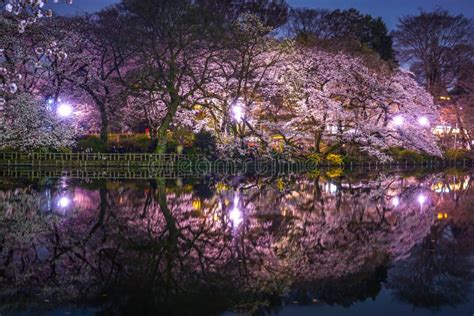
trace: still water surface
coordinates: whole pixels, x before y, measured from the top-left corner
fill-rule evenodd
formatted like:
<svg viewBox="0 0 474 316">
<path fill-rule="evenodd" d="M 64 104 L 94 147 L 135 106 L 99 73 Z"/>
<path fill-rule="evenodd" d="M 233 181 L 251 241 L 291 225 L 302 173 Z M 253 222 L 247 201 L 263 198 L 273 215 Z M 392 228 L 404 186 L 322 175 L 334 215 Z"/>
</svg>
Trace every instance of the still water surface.
<svg viewBox="0 0 474 316">
<path fill-rule="evenodd" d="M 201 179 L 99 180 L 63 178 L 20 179 L 0 178 L 0 314 L 51 314 L 55 315 L 126 314 L 229 315 L 240 314 L 322 315 L 474 315 L 473 275 L 474 267 L 474 171 L 462 170 L 348 174 L 342 177 L 337 170 L 306 175 L 292 175 L 272 177 L 225 177 Z"/>
</svg>

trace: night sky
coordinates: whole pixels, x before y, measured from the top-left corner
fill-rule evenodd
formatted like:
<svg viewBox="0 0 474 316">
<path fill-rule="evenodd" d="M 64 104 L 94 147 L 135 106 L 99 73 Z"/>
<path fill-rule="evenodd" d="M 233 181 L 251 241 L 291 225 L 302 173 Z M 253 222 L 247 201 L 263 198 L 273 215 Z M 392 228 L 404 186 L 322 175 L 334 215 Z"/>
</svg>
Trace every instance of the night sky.
<svg viewBox="0 0 474 316">
<path fill-rule="evenodd" d="M 427 10 L 431 10 L 438 7 L 449 10 L 452 14 L 457 14 L 461 13 L 469 17 L 474 17 L 474 0 L 286 0 L 290 5 L 296 7 L 308 7 L 334 9 L 345 9 L 353 7 L 364 13 L 370 14 L 374 16 L 381 16 L 384 20 L 389 28 L 392 29 L 397 25 L 398 17 L 408 14 L 416 14 L 420 8 Z M 55 10 L 60 13 L 75 13 L 92 12 L 106 6 L 119 2 L 119 0 L 74 0 L 73 5 L 55 5 Z"/>
</svg>

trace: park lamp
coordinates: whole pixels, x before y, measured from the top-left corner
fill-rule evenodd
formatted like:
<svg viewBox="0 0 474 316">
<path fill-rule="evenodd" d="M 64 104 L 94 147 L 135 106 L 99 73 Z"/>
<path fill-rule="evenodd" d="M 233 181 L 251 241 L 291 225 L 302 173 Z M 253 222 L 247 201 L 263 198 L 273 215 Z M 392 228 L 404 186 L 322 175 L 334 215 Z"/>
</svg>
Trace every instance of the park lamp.
<svg viewBox="0 0 474 316">
<path fill-rule="evenodd" d="M 397 127 L 401 127 L 403 125 L 404 121 L 404 120 L 403 116 L 399 115 L 398 115 L 393 118 L 393 122 Z"/>
<path fill-rule="evenodd" d="M 239 207 L 239 197 L 235 195 L 233 203 L 233 207 L 230 212 L 229 214 L 229 218 L 232 224 L 233 228 L 238 228 L 242 222 L 243 220 L 243 214 L 240 208 Z"/>
<path fill-rule="evenodd" d="M 232 115 L 234 119 L 237 123 L 241 123 L 242 122 L 245 115 L 244 110 L 242 106 L 241 102 L 236 101 L 232 107 L 231 109 Z"/>
<path fill-rule="evenodd" d="M 57 108 L 57 114 L 61 117 L 66 118 L 72 115 L 73 113 L 73 108 L 70 104 L 66 103 L 60 103 Z"/>
<path fill-rule="evenodd" d="M 70 198 L 66 196 L 63 196 L 59 198 L 58 203 L 58 207 L 63 208 L 67 208 L 71 203 L 71 202 Z"/>
<path fill-rule="evenodd" d="M 391 201 L 393 206 L 396 207 L 398 207 L 400 203 L 400 201 L 399 197 L 395 196 L 396 197 L 393 197 Z"/>
<path fill-rule="evenodd" d="M 422 126 L 426 126 L 425 127 L 430 125 L 430 123 L 427 117 L 423 116 L 418 119 L 418 123 Z"/>
<path fill-rule="evenodd" d="M 419 195 L 418 196 L 417 200 L 421 207 L 422 206 L 427 202 L 427 197 L 425 195 L 421 194 Z"/>
</svg>

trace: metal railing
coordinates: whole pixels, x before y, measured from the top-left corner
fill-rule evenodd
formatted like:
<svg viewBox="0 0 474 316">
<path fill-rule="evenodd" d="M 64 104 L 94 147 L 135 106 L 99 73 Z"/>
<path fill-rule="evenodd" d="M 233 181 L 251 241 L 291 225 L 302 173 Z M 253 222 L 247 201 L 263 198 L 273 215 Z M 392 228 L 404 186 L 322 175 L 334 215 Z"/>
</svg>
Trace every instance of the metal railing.
<svg viewBox="0 0 474 316">
<path fill-rule="evenodd" d="M 173 166 L 182 161 L 197 161 L 206 157 L 198 154 L 193 156 L 182 154 L 165 154 L 143 153 L 30 153 L 8 152 L 0 152 L 0 165 L 14 166 L 16 165 L 39 166 L 124 166 Z M 419 161 L 404 160 L 400 161 L 381 162 L 361 159 L 338 165 L 327 162 L 315 163 L 316 167 L 329 167 L 338 166 L 347 168 L 358 167 L 378 168 L 391 167 L 429 167 L 434 166 L 438 167 L 461 166 L 465 167 L 473 165 L 473 161 L 468 159 L 456 160 L 434 159 Z M 277 161 L 286 162 L 294 162 L 305 163 L 305 160 L 298 161 L 291 159 L 283 159 Z M 234 163 L 240 160 L 233 160 Z"/>
<path fill-rule="evenodd" d="M 190 157 L 183 154 L 164 154 L 142 153 L 33 153 L 22 153 L 14 152 L 0 153 L 0 160 L 17 160 L 15 161 L 34 160 L 50 161 L 54 160 L 77 161 L 85 160 L 90 161 L 102 161 L 106 160 L 113 161 L 156 161 L 160 160 L 171 161 L 175 161 L 181 159 L 186 159 Z"/>
<path fill-rule="evenodd" d="M 143 153 L 36 153 L 0 152 L 0 163 L 5 164 L 10 164 L 23 163 L 36 165 L 44 163 L 53 163 L 57 165 L 72 164 L 82 165 L 93 164 L 130 164 L 149 165 L 150 163 L 171 165 L 181 160 L 198 159 L 202 156 L 192 156 L 181 154 L 165 154 Z"/>
</svg>

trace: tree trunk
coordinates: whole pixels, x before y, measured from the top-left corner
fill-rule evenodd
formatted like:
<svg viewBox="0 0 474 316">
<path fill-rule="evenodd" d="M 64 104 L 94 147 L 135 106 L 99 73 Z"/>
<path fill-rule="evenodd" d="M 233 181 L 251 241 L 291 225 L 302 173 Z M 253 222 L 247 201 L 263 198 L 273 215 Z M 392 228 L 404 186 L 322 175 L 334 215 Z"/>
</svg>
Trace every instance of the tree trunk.
<svg viewBox="0 0 474 316">
<path fill-rule="evenodd" d="M 322 136 L 322 132 L 319 131 L 315 133 L 315 141 L 314 145 L 315 147 L 315 151 L 316 153 L 320 153 L 321 151 L 321 144 Z"/>
<path fill-rule="evenodd" d="M 105 107 L 101 107 L 100 109 L 101 123 L 100 140 L 104 143 L 106 143 L 108 141 L 109 123 L 106 111 L 105 112 Z"/>
<path fill-rule="evenodd" d="M 106 109 L 106 103 L 103 98 L 101 98 L 97 95 L 93 89 L 86 85 L 81 85 L 82 89 L 84 89 L 92 98 L 95 102 L 98 107 L 101 119 L 101 123 L 100 140 L 104 143 L 108 142 L 109 122 L 108 117 Z"/>
<path fill-rule="evenodd" d="M 164 179 L 160 178 L 157 181 L 156 198 L 160 207 L 160 210 L 164 217 L 166 222 L 166 227 L 168 231 L 168 236 L 166 240 L 162 249 L 165 253 L 166 261 L 166 274 L 165 278 L 167 286 L 172 286 L 175 281 L 173 271 L 175 260 L 178 259 L 179 253 L 178 248 L 178 244 L 180 232 L 179 231 L 176 224 L 176 219 L 174 218 L 172 213 L 169 209 L 167 203 L 167 199 L 165 183 Z"/>
<path fill-rule="evenodd" d="M 164 118 L 156 134 L 157 134 L 157 146 L 155 150 L 155 153 L 159 153 L 160 154 L 165 153 L 166 149 L 167 140 L 166 135 L 166 133 L 171 124 L 174 117 L 177 111 L 179 104 L 179 99 L 176 98 L 176 99 L 171 102 L 169 106 L 169 109 Z"/>
</svg>

